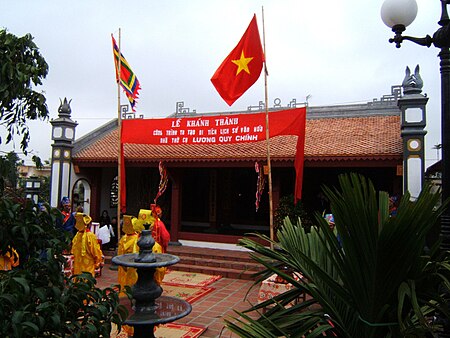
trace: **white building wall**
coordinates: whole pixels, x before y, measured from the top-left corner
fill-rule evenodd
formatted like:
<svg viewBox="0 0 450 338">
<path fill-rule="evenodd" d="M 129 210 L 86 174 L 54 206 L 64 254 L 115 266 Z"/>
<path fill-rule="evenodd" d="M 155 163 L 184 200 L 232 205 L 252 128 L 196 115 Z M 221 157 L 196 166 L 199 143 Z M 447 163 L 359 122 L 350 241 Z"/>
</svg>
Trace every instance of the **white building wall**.
<svg viewBox="0 0 450 338">
<path fill-rule="evenodd" d="M 52 170 L 53 174 L 51 177 L 51 199 L 50 203 L 52 207 L 58 207 L 59 201 L 58 191 L 60 174 L 59 167 L 60 169 L 60 162 L 58 161 L 54 161 L 52 165 Z"/>
</svg>

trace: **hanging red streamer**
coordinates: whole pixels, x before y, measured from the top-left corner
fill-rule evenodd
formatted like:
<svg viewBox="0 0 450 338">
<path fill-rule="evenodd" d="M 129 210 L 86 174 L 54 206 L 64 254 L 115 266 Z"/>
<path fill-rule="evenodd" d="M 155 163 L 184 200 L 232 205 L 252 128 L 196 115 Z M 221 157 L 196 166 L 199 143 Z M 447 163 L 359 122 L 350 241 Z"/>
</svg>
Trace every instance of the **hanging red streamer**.
<svg viewBox="0 0 450 338">
<path fill-rule="evenodd" d="M 256 162 L 255 163 L 255 169 L 256 173 L 258 173 L 257 183 L 256 196 L 256 200 L 255 204 L 256 208 L 256 212 L 258 211 L 261 197 L 264 190 L 266 178 L 265 180 L 264 169 L 264 168 L 263 164 Z"/>
<path fill-rule="evenodd" d="M 161 161 L 160 160 L 159 165 L 160 181 L 159 185 L 158 192 L 154 200 L 155 205 L 156 203 L 158 198 L 163 194 L 167 187 L 168 183 L 168 177 L 166 168 L 163 162 Z"/>
</svg>

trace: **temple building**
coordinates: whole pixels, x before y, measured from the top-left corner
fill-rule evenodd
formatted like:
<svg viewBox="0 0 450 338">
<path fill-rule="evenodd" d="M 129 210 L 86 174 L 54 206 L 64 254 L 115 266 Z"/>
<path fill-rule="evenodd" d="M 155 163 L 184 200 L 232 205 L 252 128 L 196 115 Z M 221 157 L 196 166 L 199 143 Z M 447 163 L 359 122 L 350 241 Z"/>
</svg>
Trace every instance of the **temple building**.
<svg viewBox="0 0 450 338">
<path fill-rule="evenodd" d="M 163 211 L 162 219 L 170 231 L 172 241 L 189 240 L 228 243 L 234 243 L 245 234 L 255 232 L 269 233 L 269 200 L 267 182 L 257 212 L 255 208 L 255 196 L 258 175 L 255 171 L 255 162 L 267 164 L 267 144 L 265 140 L 249 143 L 199 145 L 195 144 L 172 145 L 124 144 L 124 155 L 126 171 L 126 214 L 137 216 L 140 209 L 148 209 L 157 193 L 160 180 L 159 163 L 164 163 L 169 178 L 167 188 L 158 201 Z M 414 130 L 405 132 L 408 127 L 406 116 L 411 104 L 405 108 L 405 103 L 399 103 L 407 94 L 401 95 L 402 86 L 392 86 L 390 94 L 366 103 L 325 106 L 307 106 L 302 205 L 309 212 L 329 212 L 329 207 L 321 191 L 323 186 L 337 186 L 339 174 L 353 172 L 360 173 L 371 179 L 377 190 L 387 191 L 390 195 L 401 195 L 405 187 L 404 170 L 409 158 L 423 160 L 423 148 L 424 125 L 415 123 Z M 105 209 L 113 216 L 117 214 L 118 166 L 118 120 L 114 119 L 71 143 L 66 158 L 70 163 L 70 178 L 67 189 L 74 205 L 82 205 L 95 221 Z M 273 205 L 275 211 L 281 200 L 293 194 L 295 181 L 294 163 L 297 136 L 283 135 L 269 139 L 272 177 Z M 183 103 L 177 103 L 176 112 L 168 117 L 184 117 L 220 115 L 233 113 L 212 113 L 202 114 L 183 107 Z M 284 107 L 277 98 L 269 112 L 306 106 L 294 100 Z M 265 112 L 264 104 L 237 113 Z M 411 153 L 413 141 L 419 143 L 420 153 Z M 136 118 L 135 114 L 124 114 L 125 118 Z M 423 105 L 422 123 L 425 122 L 425 105 Z M 60 111 L 67 117 L 68 106 Z M 54 168 L 61 163 L 53 158 Z M 407 88 L 403 83 L 403 90 L 416 85 L 409 83 Z M 52 182 L 58 182 L 54 176 Z"/>
</svg>

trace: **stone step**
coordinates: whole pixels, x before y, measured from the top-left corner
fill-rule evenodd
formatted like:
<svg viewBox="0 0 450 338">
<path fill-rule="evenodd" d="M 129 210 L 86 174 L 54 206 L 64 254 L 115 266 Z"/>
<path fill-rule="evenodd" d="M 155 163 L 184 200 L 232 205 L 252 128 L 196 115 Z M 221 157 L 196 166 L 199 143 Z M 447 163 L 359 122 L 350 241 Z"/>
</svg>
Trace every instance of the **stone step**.
<svg viewBox="0 0 450 338">
<path fill-rule="evenodd" d="M 255 262 L 241 261 L 236 261 L 229 259 L 215 258 L 207 257 L 209 258 L 199 257 L 192 257 L 188 256 L 180 255 L 180 261 L 178 264 L 190 265 L 194 266 L 215 267 L 229 269 L 243 270 L 256 271 L 261 271 L 261 265 Z"/>
<path fill-rule="evenodd" d="M 255 280 L 254 274 L 256 271 L 236 269 L 206 266 L 185 264 L 179 263 L 171 266 L 170 267 L 171 270 L 190 272 L 202 273 L 210 275 L 221 275 L 222 277 L 235 279 L 250 280 Z"/>
<path fill-rule="evenodd" d="M 174 265 L 170 266 L 170 269 L 180 271 L 203 273 L 207 274 L 218 275 L 228 278 L 248 280 L 255 280 L 254 273 L 264 269 L 264 267 L 252 259 L 248 251 L 229 250 L 210 248 L 206 248 L 186 246 L 174 246 L 170 245 L 168 248 L 168 253 L 180 257 L 180 262 Z M 116 253 L 115 251 L 104 251 L 105 262 L 109 264 Z"/>
<path fill-rule="evenodd" d="M 262 270 L 263 266 L 255 262 L 250 256 L 248 251 L 229 250 L 210 248 L 205 248 L 186 246 L 169 246 L 168 253 L 176 255 L 180 258 L 180 262 L 171 267 L 173 270 L 194 272 L 217 275 L 219 274 L 226 278 L 230 278 L 248 280 L 253 280 L 256 278 L 253 275 L 257 272 Z"/>
<path fill-rule="evenodd" d="M 168 253 L 182 257 L 188 256 L 191 257 L 228 260 L 254 263 L 254 260 L 250 256 L 250 252 L 248 251 L 227 250 L 221 249 L 209 248 L 186 246 L 168 246 Z"/>
</svg>

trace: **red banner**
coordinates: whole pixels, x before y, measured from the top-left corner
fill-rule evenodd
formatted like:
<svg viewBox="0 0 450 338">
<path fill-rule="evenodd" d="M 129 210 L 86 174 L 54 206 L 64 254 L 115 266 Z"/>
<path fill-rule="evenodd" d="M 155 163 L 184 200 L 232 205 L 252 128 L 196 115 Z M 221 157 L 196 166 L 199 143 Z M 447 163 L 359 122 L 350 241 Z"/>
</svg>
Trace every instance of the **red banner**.
<svg viewBox="0 0 450 338">
<path fill-rule="evenodd" d="M 155 119 L 131 119 L 122 121 L 122 143 L 165 145 L 196 144 L 219 144 L 266 141 L 266 130 L 265 113 L 251 113 L 249 114 L 237 114 L 191 117 Z M 301 185 L 302 181 L 306 115 L 306 107 L 293 109 L 269 112 L 269 131 L 270 137 L 282 135 L 298 135 L 295 164 L 296 172 L 296 183 L 295 196 L 297 201 L 301 196 Z"/>
</svg>

